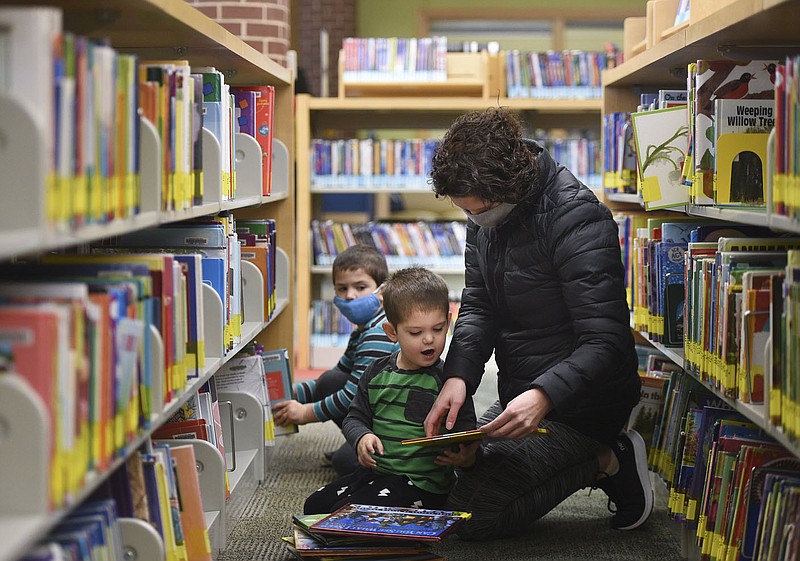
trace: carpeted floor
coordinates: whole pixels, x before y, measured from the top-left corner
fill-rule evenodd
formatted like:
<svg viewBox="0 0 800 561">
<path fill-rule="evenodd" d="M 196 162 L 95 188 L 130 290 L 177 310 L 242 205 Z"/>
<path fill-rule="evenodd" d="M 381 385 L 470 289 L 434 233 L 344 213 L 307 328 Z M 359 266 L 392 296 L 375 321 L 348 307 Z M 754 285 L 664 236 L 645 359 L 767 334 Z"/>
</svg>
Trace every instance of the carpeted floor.
<svg viewBox="0 0 800 561">
<path fill-rule="evenodd" d="M 609 526 L 610 513 L 606 509 L 607 498 L 602 491 L 580 491 L 533 525 L 530 534 L 516 538 L 480 543 L 462 541 L 451 536 L 433 548 L 452 561 L 486 561 L 493 558 L 507 561 L 542 559 L 553 561 L 601 560 L 661 561 L 681 559 L 675 524 L 667 518 L 663 485 L 657 483 L 658 497 L 656 509 L 646 524 L 636 531 L 622 532 L 611 530 Z M 237 523 L 230 530 L 226 548 L 219 558 L 224 561 L 287 561 L 293 558 L 280 538 L 290 534 L 292 514 L 300 514 L 305 498 L 312 492 L 335 477 L 334 471 L 322 463 L 322 453 L 336 448 L 344 440 L 335 424 L 329 422 L 302 427 L 299 434 L 281 438 L 277 444 L 268 454 L 268 476 L 256 492 Z M 493 398 L 494 382 L 488 375 L 476 397 L 476 409 L 482 412 Z"/>
</svg>

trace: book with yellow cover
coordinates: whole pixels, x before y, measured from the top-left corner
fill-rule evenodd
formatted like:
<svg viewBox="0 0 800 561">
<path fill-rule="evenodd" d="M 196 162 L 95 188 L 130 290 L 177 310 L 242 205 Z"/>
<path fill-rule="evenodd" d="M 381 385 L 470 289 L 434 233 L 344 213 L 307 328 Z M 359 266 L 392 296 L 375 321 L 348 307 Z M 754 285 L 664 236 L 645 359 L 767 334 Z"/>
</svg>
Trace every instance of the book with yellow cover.
<svg viewBox="0 0 800 561">
<path fill-rule="evenodd" d="M 480 429 L 463 431 L 427 437 L 408 439 L 401 441 L 401 444 L 406 445 L 429 446 L 447 444 L 454 444 L 464 442 L 470 442 L 483 439 L 488 438 L 485 432 Z M 548 433 L 548 429 L 538 427 L 532 435 L 543 435 Z"/>
</svg>

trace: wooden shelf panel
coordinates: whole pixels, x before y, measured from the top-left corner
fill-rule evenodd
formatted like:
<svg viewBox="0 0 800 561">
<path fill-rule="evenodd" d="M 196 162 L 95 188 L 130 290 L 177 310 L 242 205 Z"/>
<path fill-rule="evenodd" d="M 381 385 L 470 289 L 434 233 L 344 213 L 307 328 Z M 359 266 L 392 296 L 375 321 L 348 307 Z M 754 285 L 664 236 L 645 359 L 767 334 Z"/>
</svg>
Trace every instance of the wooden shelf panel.
<svg viewBox="0 0 800 561">
<path fill-rule="evenodd" d="M 34 0 L 25 3 L 56 6 L 64 9 L 64 28 L 76 33 L 99 39 L 107 38 L 115 49 L 122 52 L 135 52 L 143 59 L 185 59 L 195 66 L 213 66 L 226 74 L 226 80 L 233 84 L 253 84 L 287 85 L 291 83 L 291 72 L 264 55 L 182 0 L 141 0 L 134 2 L 127 0 Z M 0 0 L 0 4 L 19 4 L 18 0 Z"/>
<path fill-rule="evenodd" d="M 689 62 L 704 58 L 712 59 L 727 58 L 762 58 L 771 56 L 770 47 L 780 47 L 785 51 L 788 45 L 800 45 L 797 33 L 800 24 L 800 2 L 796 0 L 737 0 L 722 9 L 688 26 L 617 67 L 603 72 L 604 86 L 618 87 L 643 85 L 650 86 L 684 85 L 686 66 Z"/>
<path fill-rule="evenodd" d="M 348 82 L 345 86 L 349 96 L 360 96 L 393 97 L 404 94 L 419 96 L 439 96 L 443 97 L 462 96 L 474 96 L 481 98 L 484 86 L 483 81 L 473 80 L 463 80 L 449 79 L 445 82 Z"/>
<path fill-rule="evenodd" d="M 320 98 L 316 97 L 308 98 L 308 106 L 311 111 L 347 111 L 363 113 L 378 111 L 437 112 L 454 112 L 485 109 L 490 106 L 500 106 L 518 110 L 562 113 L 600 111 L 601 99 L 542 99 L 498 98 L 486 99 L 459 96 L 443 98 L 411 97 L 386 97 L 339 98 L 335 97 Z"/>
</svg>

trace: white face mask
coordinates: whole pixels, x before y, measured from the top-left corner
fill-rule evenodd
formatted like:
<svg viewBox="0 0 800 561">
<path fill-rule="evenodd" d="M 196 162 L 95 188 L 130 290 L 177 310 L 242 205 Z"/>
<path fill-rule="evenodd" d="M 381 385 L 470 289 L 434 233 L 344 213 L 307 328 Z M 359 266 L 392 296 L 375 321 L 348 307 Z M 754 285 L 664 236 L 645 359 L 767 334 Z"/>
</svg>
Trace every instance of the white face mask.
<svg viewBox="0 0 800 561">
<path fill-rule="evenodd" d="M 492 228 L 496 227 L 502 223 L 511 211 L 515 208 L 516 204 L 506 203 L 500 203 L 500 204 L 492 208 L 476 214 L 472 214 L 464 209 L 464 212 L 469 220 L 481 227 L 488 228 Z"/>
</svg>

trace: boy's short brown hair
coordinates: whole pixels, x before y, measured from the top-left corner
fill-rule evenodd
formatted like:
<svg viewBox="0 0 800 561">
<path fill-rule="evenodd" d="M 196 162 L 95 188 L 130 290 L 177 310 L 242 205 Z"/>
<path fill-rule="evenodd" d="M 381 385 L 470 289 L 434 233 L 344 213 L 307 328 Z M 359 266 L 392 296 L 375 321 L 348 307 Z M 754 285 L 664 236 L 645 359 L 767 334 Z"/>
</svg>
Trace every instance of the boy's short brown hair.
<svg viewBox="0 0 800 561">
<path fill-rule="evenodd" d="M 442 277 L 422 267 L 415 266 L 399 270 L 391 275 L 381 291 L 385 313 L 389 322 L 396 326 L 408 317 L 409 313 L 416 310 L 424 311 L 441 310 L 446 316 L 449 311 L 449 293 L 447 285 Z"/>
<path fill-rule="evenodd" d="M 349 247 L 337 255 L 332 266 L 332 276 L 335 284 L 336 275 L 340 272 L 360 269 L 367 273 L 375 282 L 379 286 L 385 282 L 389 275 L 387 262 L 385 256 L 375 247 L 364 244 L 358 244 Z"/>
</svg>

